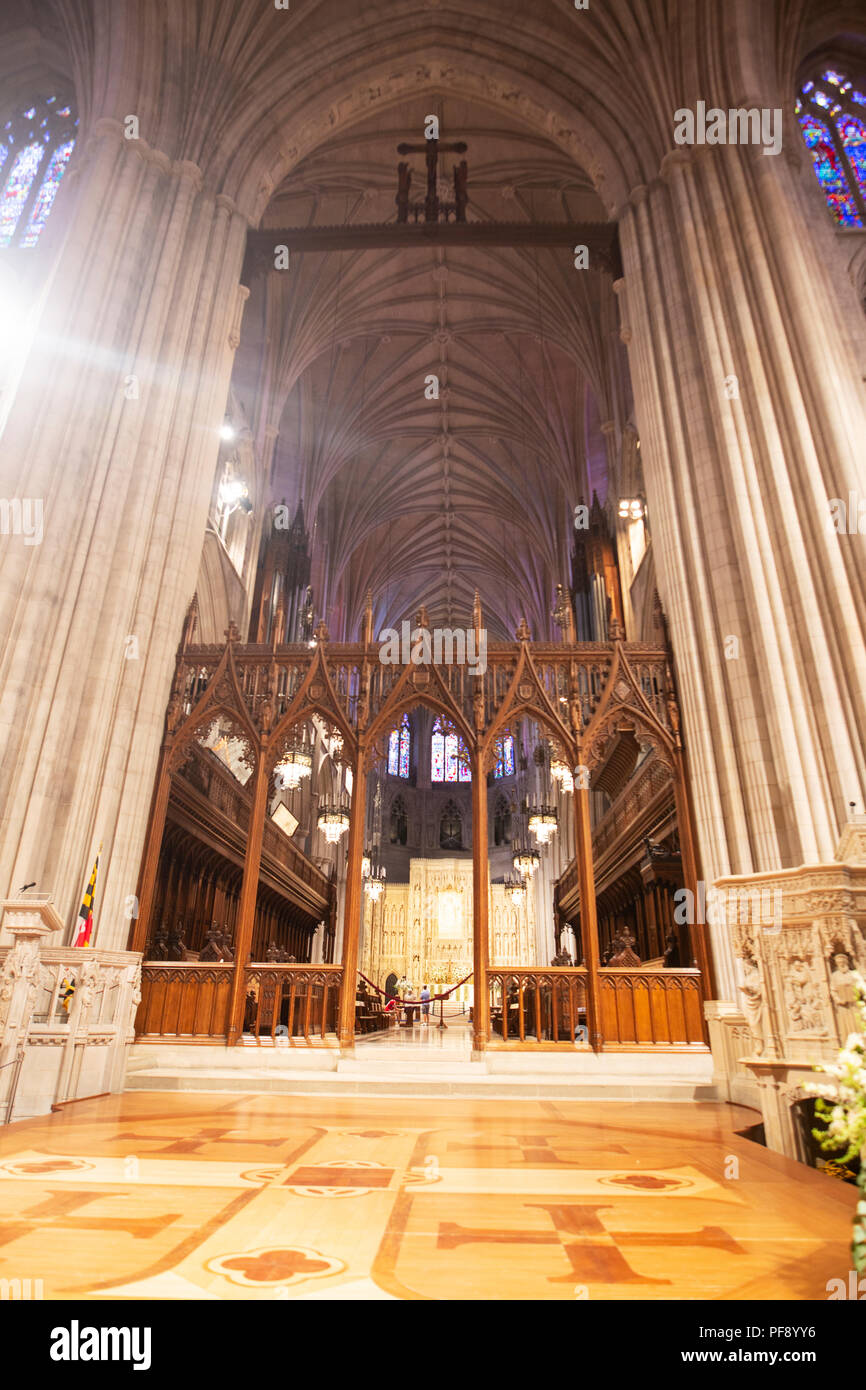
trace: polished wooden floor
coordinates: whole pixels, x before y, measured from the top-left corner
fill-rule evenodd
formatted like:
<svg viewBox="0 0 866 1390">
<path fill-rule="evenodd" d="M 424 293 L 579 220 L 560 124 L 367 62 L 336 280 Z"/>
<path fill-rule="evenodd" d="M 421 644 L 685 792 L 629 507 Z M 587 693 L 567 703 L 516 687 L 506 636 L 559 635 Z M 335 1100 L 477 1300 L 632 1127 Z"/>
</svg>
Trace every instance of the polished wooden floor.
<svg viewBox="0 0 866 1390">
<path fill-rule="evenodd" d="M 15 1124 L 0 1132 L 0 1278 L 42 1278 L 45 1299 L 641 1299 L 824 1299 L 829 1278 L 847 1277 L 853 1189 L 764 1150 L 735 1133 L 756 1120 L 753 1112 L 722 1105 L 440 1100 L 133 1093 L 80 1103 L 50 1118 Z"/>
</svg>

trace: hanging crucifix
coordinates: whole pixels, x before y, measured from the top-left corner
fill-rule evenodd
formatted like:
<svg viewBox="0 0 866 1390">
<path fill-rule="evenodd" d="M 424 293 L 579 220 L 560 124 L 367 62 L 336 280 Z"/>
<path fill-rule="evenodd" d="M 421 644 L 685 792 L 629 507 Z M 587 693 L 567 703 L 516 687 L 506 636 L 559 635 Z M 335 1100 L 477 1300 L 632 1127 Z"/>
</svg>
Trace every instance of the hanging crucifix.
<svg viewBox="0 0 866 1390">
<path fill-rule="evenodd" d="M 453 213 L 456 222 L 466 222 L 468 166 L 465 159 L 453 167 L 454 203 L 440 202 L 438 194 L 438 156 L 440 151 L 461 154 L 466 152 L 467 144 L 461 141 L 441 144 L 437 139 L 427 139 L 419 144 L 401 143 L 397 148 L 398 154 L 425 153 L 427 170 L 427 195 L 424 203 L 410 204 L 411 169 L 406 161 L 398 164 L 398 192 L 395 200 L 398 208 L 398 222 L 405 223 L 409 220 L 410 207 L 417 222 L 422 208 L 425 222 L 438 222 L 442 212 L 446 222 Z"/>
</svg>

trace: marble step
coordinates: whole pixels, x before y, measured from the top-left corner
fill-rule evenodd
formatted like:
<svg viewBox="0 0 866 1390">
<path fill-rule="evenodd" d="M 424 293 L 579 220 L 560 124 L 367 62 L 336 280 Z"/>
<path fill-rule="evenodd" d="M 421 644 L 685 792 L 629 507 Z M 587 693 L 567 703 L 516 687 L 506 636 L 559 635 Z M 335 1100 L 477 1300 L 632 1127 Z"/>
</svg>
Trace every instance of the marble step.
<svg viewBox="0 0 866 1390">
<path fill-rule="evenodd" d="M 337 1074 L 373 1074 L 385 1076 L 400 1075 L 425 1076 L 463 1076 L 467 1079 L 474 1075 L 484 1075 L 487 1071 L 486 1062 L 472 1062 L 469 1057 L 445 1053 L 419 1053 L 407 1048 L 402 1054 L 393 1050 L 380 1054 L 356 1052 L 355 1057 L 341 1057 L 336 1066 Z"/>
<path fill-rule="evenodd" d="M 719 1098 L 713 1085 L 689 1079 L 621 1075 L 591 1078 L 586 1076 L 558 1077 L 543 1073 L 506 1076 L 466 1070 L 441 1076 L 431 1072 L 387 1075 L 379 1071 L 311 1074 L 307 1071 L 274 1071 L 262 1069 L 143 1069 L 127 1075 L 126 1091 L 244 1092 L 336 1096 L 377 1096 L 398 1098 L 445 1098 L 534 1099 L 538 1098 L 601 1101 L 714 1101 Z"/>
</svg>

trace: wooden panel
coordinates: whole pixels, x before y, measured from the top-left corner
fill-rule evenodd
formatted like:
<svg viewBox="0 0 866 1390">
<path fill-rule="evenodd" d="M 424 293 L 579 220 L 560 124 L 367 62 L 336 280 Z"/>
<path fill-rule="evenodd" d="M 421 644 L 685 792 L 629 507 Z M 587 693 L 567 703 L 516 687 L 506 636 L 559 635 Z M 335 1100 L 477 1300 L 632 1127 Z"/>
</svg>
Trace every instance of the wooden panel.
<svg viewBox="0 0 866 1390">
<path fill-rule="evenodd" d="M 602 1030 L 605 1044 L 635 1046 L 648 1050 L 656 1047 L 702 1045 L 704 1041 L 702 1007 L 702 990 L 699 972 L 691 970 L 641 969 L 609 969 L 600 971 L 602 1006 Z"/>
<path fill-rule="evenodd" d="M 636 1041 L 645 1044 L 653 1044 L 655 1040 L 651 1013 L 650 998 L 650 980 L 635 976 L 633 987 L 633 995 L 636 1029 Z"/>
<path fill-rule="evenodd" d="M 142 997 L 136 1020 L 136 1034 L 138 1038 L 195 1039 L 212 1039 L 225 1038 L 233 967 L 229 965 L 165 964 L 145 964 L 142 969 Z"/>
<path fill-rule="evenodd" d="M 664 980 L 656 976 L 650 982 L 650 1006 L 654 1040 L 658 1043 L 671 1043 L 667 1003 L 667 988 Z"/>
<path fill-rule="evenodd" d="M 687 1035 L 683 1002 L 683 990 L 681 981 L 671 980 L 667 985 L 666 995 L 667 1001 L 670 1036 L 671 1043 L 687 1043 Z"/>
<path fill-rule="evenodd" d="M 627 979 L 616 982 L 615 989 L 617 1003 L 618 1041 L 635 1043 L 637 1038 L 634 1013 L 633 984 L 632 979 Z"/>
<path fill-rule="evenodd" d="M 691 1043 L 698 1043 L 704 1041 L 704 1026 L 701 991 L 699 981 L 695 980 L 683 981 L 683 997 L 685 1016 L 687 1041 Z"/>
<path fill-rule="evenodd" d="M 328 965 L 251 965 L 245 970 L 245 994 L 252 993 L 256 1001 L 255 1009 L 245 1028 L 259 1043 L 269 1043 L 278 1036 L 285 1037 L 289 1046 L 335 1045 L 343 973 L 341 967 Z"/>
</svg>

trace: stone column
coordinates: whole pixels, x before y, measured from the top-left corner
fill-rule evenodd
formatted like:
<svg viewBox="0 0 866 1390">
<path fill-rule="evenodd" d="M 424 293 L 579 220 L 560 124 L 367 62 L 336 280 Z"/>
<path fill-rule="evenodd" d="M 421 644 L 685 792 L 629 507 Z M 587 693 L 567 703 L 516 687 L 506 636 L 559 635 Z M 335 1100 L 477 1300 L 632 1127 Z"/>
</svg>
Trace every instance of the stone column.
<svg viewBox="0 0 866 1390">
<path fill-rule="evenodd" d="M 862 384 L 843 322 L 786 156 L 768 157 L 750 146 L 681 149 L 663 159 L 660 177 L 633 192 L 620 220 L 625 277 L 620 283 L 623 339 L 628 343 L 660 594 L 669 618 L 682 702 L 700 856 L 706 882 L 832 860 L 848 801 L 863 802 L 866 785 L 863 733 L 866 728 L 866 575 L 862 537 L 835 534 L 829 526 L 829 498 L 866 493 Z M 712 929 L 719 996 L 735 998 L 735 975 L 726 931 Z"/>
<path fill-rule="evenodd" d="M 96 942 L 102 947 L 124 947 L 128 924 L 122 906 L 136 887 L 176 649 L 198 570 L 243 292 L 239 282 L 247 223 L 229 199 L 209 189 L 197 165 L 170 159 L 141 140 L 125 140 L 119 122 L 98 120 L 79 155 L 72 188 L 54 210 L 64 230 L 47 305 L 3 436 L 1 493 L 43 500 L 43 544 L 5 543 L 0 554 L 0 780 L 5 790 L 0 839 L 0 896 L 30 878 L 55 898 L 61 919 L 71 923 L 98 843 L 106 842 L 96 898 Z"/>
</svg>

